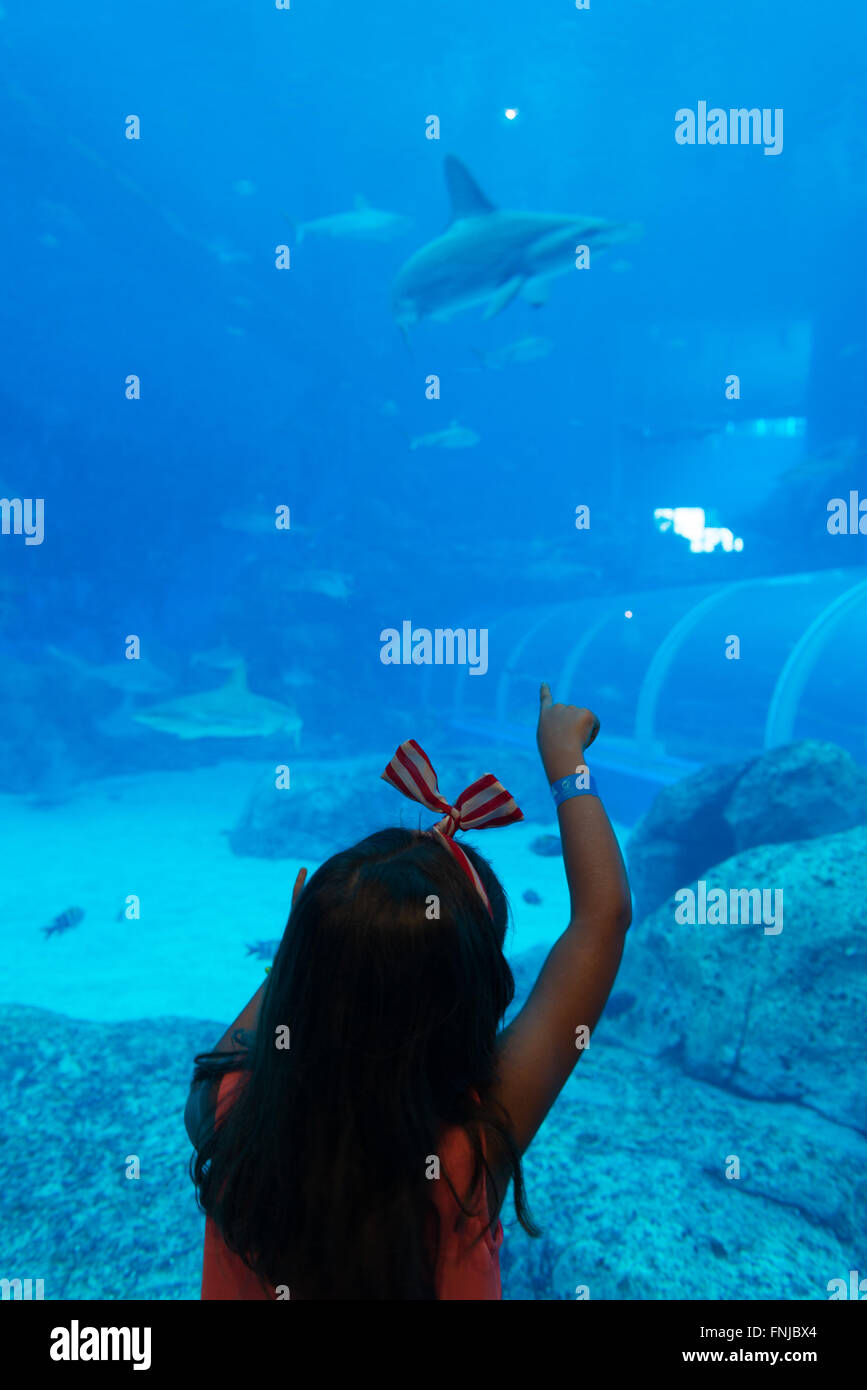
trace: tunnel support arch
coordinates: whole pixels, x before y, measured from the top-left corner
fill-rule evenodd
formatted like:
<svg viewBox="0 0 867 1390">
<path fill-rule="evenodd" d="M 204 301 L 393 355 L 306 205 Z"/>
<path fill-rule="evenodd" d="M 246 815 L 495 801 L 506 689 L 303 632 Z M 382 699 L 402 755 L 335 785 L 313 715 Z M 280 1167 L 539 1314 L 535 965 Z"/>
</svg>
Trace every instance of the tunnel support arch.
<svg viewBox="0 0 867 1390">
<path fill-rule="evenodd" d="M 765 728 L 764 747 L 771 748 L 791 741 L 798 707 L 806 683 L 823 648 L 835 630 L 849 612 L 863 599 L 867 598 L 867 580 L 863 580 L 847 589 L 828 604 L 809 625 L 791 651 L 779 675 L 769 705 Z"/>
</svg>

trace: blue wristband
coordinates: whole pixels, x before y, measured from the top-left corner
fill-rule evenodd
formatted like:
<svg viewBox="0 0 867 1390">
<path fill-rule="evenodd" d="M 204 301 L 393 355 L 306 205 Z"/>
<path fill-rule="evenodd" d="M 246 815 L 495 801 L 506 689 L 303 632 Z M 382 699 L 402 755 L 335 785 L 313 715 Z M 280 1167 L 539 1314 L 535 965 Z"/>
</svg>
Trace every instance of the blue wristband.
<svg viewBox="0 0 867 1390">
<path fill-rule="evenodd" d="M 587 795 L 600 796 L 594 776 L 589 773 L 589 786 L 580 785 L 586 774 L 577 773 L 561 779 L 551 784 L 551 791 L 554 799 L 555 807 L 559 807 L 564 801 L 573 797 Z"/>
</svg>

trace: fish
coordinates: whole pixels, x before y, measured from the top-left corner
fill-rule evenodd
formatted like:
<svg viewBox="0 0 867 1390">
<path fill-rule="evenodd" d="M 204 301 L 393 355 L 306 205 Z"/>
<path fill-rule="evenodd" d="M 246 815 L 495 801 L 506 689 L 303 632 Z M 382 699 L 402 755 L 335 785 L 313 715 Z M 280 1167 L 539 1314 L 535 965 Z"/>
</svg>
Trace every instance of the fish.
<svg viewBox="0 0 867 1390">
<path fill-rule="evenodd" d="M 57 916 L 51 924 L 42 928 L 47 938 L 54 934 L 61 934 L 77 926 L 83 919 L 85 914 L 84 910 L 78 907 L 70 907 Z"/>
<path fill-rule="evenodd" d="M 130 659 L 122 656 L 115 662 L 99 665 L 91 663 L 75 654 L 62 651 L 50 645 L 46 649 L 50 654 L 70 667 L 85 679 L 104 683 L 111 687 L 130 694 L 161 694 L 171 689 L 175 683 L 170 677 L 146 658 Z"/>
<path fill-rule="evenodd" d="M 202 665 L 210 669 L 229 671 L 239 666 L 243 661 L 243 657 L 225 643 L 221 643 L 218 647 L 195 653 L 190 659 L 190 667 Z"/>
<path fill-rule="evenodd" d="M 444 173 L 452 207 L 452 219 L 446 232 L 418 249 L 399 269 L 392 288 L 393 314 L 401 331 L 427 317 L 439 322 L 468 307 L 483 306 L 486 320 L 501 312 L 519 293 L 536 306 L 545 298 L 550 280 L 575 268 L 576 246 L 585 245 L 593 251 L 635 238 L 641 230 L 635 223 L 613 223 L 585 216 L 499 210 L 484 194 L 462 162 L 452 155 L 446 157 Z"/>
<path fill-rule="evenodd" d="M 353 582 L 352 576 L 341 571 L 321 570 L 301 570 L 296 574 L 283 575 L 279 582 L 279 588 L 286 593 L 316 593 L 333 599 L 347 599 L 351 593 Z"/>
<path fill-rule="evenodd" d="M 247 944 L 247 956 L 254 956 L 259 959 L 272 961 L 281 943 L 279 939 L 277 940 L 258 941 L 252 944 Z"/>
<path fill-rule="evenodd" d="M 500 370 L 507 366 L 538 360 L 545 357 L 551 352 L 553 344 L 549 339 L 538 337 L 526 337 L 489 352 L 476 351 L 476 354 L 485 367 L 494 370 Z"/>
<path fill-rule="evenodd" d="M 225 238 L 218 238 L 212 241 L 204 243 L 205 249 L 215 256 L 219 263 L 225 265 L 248 262 L 252 259 L 251 254 L 245 251 L 235 250 Z"/>
<path fill-rule="evenodd" d="M 535 838 L 530 845 L 530 851 L 543 857 L 559 857 L 562 853 L 561 838 L 557 835 L 546 834 Z"/>
<path fill-rule="evenodd" d="M 297 245 L 310 235 L 342 239 L 359 240 L 388 241 L 407 232 L 412 225 L 412 219 L 407 216 L 378 209 L 371 206 L 363 196 L 357 194 L 352 211 L 327 216 L 295 225 L 295 239 Z"/>
<path fill-rule="evenodd" d="M 230 674 L 226 684 L 211 690 L 184 696 L 159 704 L 140 708 L 132 717 L 138 722 L 159 732 L 172 734 L 181 739 L 267 737 L 283 730 L 293 738 L 295 747 L 299 746 L 302 719 L 292 707 L 251 692 L 247 687 L 245 663 L 241 662 Z"/>
<path fill-rule="evenodd" d="M 450 449 L 455 449 L 472 447 L 480 442 L 480 436 L 474 431 L 461 425 L 453 419 L 447 428 L 433 433 L 414 438 L 410 442 L 410 448 L 414 450 L 421 447 L 432 447 Z"/>
<path fill-rule="evenodd" d="M 278 511 L 277 507 L 264 502 L 261 506 L 255 505 L 239 508 L 233 508 L 222 515 L 219 519 L 220 526 L 224 529 L 255 536 L 267 534 L 280 534 L 290 530 L 297 531 L 299 528 L 292 528 L 288 525 L 277 525 L 284 520 L 285 513 Z"/>
<path fill-rule="evenodd" d="M 315 682 L 313 677 L 309 672 L 299 669 L 291 669 L 280 673 L 280 682 L 290 688 L 299 688 L 312 686 Z"/>
<path fill-rule="evenodd" d="M 533 889 L 527 889 L 523 892 L 522 897 L 523 901 L 531 905 L 540 905 L 543 901 L 540 895 Z"/>
</svg>

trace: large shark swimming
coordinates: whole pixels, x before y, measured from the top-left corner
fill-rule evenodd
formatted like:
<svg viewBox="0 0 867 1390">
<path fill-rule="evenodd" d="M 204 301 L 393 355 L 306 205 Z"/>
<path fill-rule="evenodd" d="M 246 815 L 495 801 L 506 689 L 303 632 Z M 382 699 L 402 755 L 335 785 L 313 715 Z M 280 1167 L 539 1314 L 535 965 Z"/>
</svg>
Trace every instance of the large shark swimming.
<svg viewBox="0 0 867 1390">
<path fill-rule="evenodd" d="M 641 229 L 634 224 L 608 222 L 580 215 L 550 214 L 499 210 L 484 194 L 463 164 L 453 156 L 445 157 L 445 176 L 452 206 L 452 220 L 446 232 L 418 249 L 400 269 L 393 285 L 394 318 L 402 329 L 424 318 L 445 321 L 458 311 L 478 305 L 484 307 L 484 319 L 501 312 L 518 293 L 537 306 L 546 300 L 550 279 L 575 268 L 577 247 L 586 246 L 593 251 L 635 238 Z"/>
<path fill-rule="evenodd" d="M 250 691 L 247 686 L 245 663 L 239 659 L 225 684 L 214 689 L 179 697 L 159 704 L 138 709 L 131 715 L 134 720 L 160 732 L 173 734 L 180 739 L 268 737 L 282 730 L 298 745 L 303 722 L 293 708 Z"/>
</svg>

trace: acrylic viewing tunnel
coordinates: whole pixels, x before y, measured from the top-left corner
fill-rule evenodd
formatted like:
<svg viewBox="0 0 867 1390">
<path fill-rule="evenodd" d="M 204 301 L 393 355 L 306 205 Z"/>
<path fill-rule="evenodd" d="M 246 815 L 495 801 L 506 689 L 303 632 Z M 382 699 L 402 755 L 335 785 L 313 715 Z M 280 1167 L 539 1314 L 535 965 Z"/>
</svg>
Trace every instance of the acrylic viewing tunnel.
<svg viewBox="0 0 867 1390">
<path fill-rule="evenodd" d="M 592 758 L 595 765 L 653 785 L 644 795 L 708 762 L 734 761 L 791 740 L 809 737 L 835 741 L 867 765 L 867 568 L 851 568 L 582 600 L 566 604 L 512 609 L 489 627 L 487 674 L 455 680 L 455 670 L 427 667 L 426 698 L 457 732 L 528 746 L 535 727 L 540 679 L 550 681 L 555 701 L 591 706 L 601 718 L 603 734 Z M 740 641 L 740 659 L 725 657 L 732 636 Z"/>
</svg>

